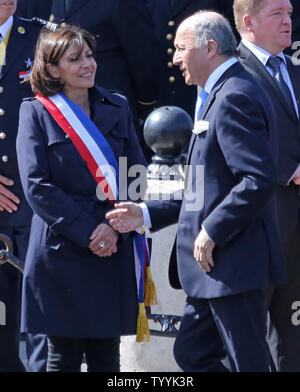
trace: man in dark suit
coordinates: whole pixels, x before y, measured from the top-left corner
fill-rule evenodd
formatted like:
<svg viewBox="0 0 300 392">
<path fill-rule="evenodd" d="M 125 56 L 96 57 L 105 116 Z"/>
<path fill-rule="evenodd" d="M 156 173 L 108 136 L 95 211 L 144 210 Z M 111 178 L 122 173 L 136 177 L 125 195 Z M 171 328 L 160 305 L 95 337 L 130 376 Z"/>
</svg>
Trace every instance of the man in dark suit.
<svg viewBox="0 0 300 392">
<path fill-rule="evenodd" d="M 258 82 L 240 65 L 235 57 L 236 41 L 228 21 L 215 12 L 200 12 L 181 22 L 175 37 L 175 52 L 173 61 L 180 69 L 188 85 L 196 84 L 203 89 L 198 99 L 194 133 L 191 140 L 188 155 L 184 197 L 181 205 L 177 237 L 177 255 L 179 280 L 188 297 L 181 325 L 175 342 L 174 353 L 176 361 L 184 371 L 227 371 L 221 362 L 227 353 L 233 371 L 268 371 L 270 358 L 265 335 L 266 319 L 264 288 L 281 280 L 284 274 L 284 266 L 274 216 L 275 207 L 273 196 L 276 184 L 276 172 L 273 157 L 276 153 L 275 115 L 270 100 Z M 174 223 L 178 217 L 180 202 L 172 201 L 152 201 L 146 203 L 153 230 L 158 230 L 167 224 Z M 141 206 L 120 204 L 121 209 L 107 214 L 114 228 L 121 231 L 135 228 L 147 220 L 147 212 L 144 219 Z"/>
<path fill-rule="evenodd" d="M 52 14 L 49 21 L 64 22 L 77 25 L 89 31 L 98 37 L 98 45 L 96 51 L 96 59 L 98 66 L 96 77 L 96 83 L 106 89 L 119 91 L 127 97 L 133 114 L 136 130 L 144 152 L 149 161 L 152 153 L 145 143 L 142 134 L 141 124 L 153 109 L 156 103 L 158 91 L 157 78 L 159 64 L 157 46 L 154 29 L 150 14 L 143 2 L 134 0 L 112 0 L 108 1 L 90 0 L 52 0 Z"/>
<path fill-rule="evenodd" d="M 24 261 L 26 254 L 31 222 L 32 212 L 25 199 L 19 176 L 16 153 L 16 138 L 18 126 L 18 111 L 23 98 L 32 95 L 30 84 L 24 82 L 29 75 L 33 63 L 34 49 L 39 30 L 32 22 L 14 16 L 17 0 L 8 2 L 0 0 L 0 21 L 1 45 L 6 55 L 1 58 L 0 87 L 0 212 L 0 232 L 9 236 L 13 242 L 15 255 Z M 4 325 L 0 324 L 0 371 L 24 371 L 24 367 L 19 358 L 19 327 L 21 275 L 15 268 L 8 264 L 3 264 L 0 268 L 0 300 L 5 306 L 6 315 Z M 32 334 L 29 339 L 35 344 Z M 42 355 L 42 363 L 45 363 L 45 356 Z M 35 368 L 36 362 L 36 357 L 32 364 Z M 29 357 L 33 354 L 31 346 Z M 39 355 L 36 351 L 33 356 Z"/>
<path fill-rule="evenodd" d="M 188 112 L 193 119 L 194 116 L 195 102 L 197 94 L 197 90 L 196 86 L 188 86 L 185 84 L 178 67 L 174 67 L 172 60 L 174 52 L 173 40 L 177 29 L 180 23 L 186 18 L 199 10 L 213 9 L 222 13 L 225 9 L 225 1 L 215 0 L 149 0 L 148 4 L 154 23 L 158 40 L 160 55 L 160 72 L 157 76 L 159 81 L 159 93 L 157 107 L 168 105 L 179 106 Z"/>
<path fill-rule="evenodd" d="M 291 19 L 292 7 L 289 0 L 263 0 L 257 8 L 257 3 L 253 0 L 243 1 L 235 0 L 234 5 L 235 18 L 238 29 L 242 37 L 240 48 L 240 60 L 247 70 L 260 80 L 266 92 L 271 96 L 277 117 L 279 142 L 278 173 L 279 186 L 276 193 L 278 205 L 278 215 L 281 240 L 287 257 L 289 278 L 286 284 L 274 287 L 269 294 L 269 308 L 272 327 L 270 331 L 273 339 L 270 341 L 277 365 L 280 371 L 300 371 L 299 353 L 300 349 L 300 327 L 295 319 L 297 311 L 297 303 L 300 297 L 300 231 L 299 220 L 300 148 L 299 122 L 300 72 L 300 66 L 294 66 L 290 57 L 283 55 L 282 51 L 291 44 Z M 274 346 L 274 331 L 278 335 Z"/>
</svg>

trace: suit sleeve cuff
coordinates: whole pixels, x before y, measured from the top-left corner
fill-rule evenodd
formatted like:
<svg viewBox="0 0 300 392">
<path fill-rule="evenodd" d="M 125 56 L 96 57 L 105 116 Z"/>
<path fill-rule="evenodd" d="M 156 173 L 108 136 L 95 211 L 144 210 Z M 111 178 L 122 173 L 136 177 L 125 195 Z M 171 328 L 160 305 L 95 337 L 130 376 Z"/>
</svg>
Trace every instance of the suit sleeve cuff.
<svg viewBox="0 0 300 392">
<path fill-rule="evenodd" d="M 142 202 L 143 203 L 139 203 L 140 208 L 141 207 L 143 215 L 144 226 L 150 229 L 152 226 L 151 220 L 148 208 L 147 209 L 146 203 Z"/>
<path fill-rule="evenodd" d="M 215 242 L 212 238 L 210 234 L 209 236 L 209 234 L 204 226 L 203 224 L 201 227 L 203 231 L 204 229 L 204 231 L 209 239 L 214 242 Z"/>
</svg>

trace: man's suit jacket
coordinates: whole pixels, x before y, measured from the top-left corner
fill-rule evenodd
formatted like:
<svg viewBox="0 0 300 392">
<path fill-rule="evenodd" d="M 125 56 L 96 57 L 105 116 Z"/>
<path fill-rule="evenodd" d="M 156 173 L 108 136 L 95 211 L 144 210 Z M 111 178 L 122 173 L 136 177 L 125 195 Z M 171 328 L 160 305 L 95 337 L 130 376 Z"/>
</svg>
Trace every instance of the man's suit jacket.
<svg viewBox="0 0 300 392">
<path fill-rule="evenodd" d="M 16 140 L 18 125 L 18 116 L 19 108 L 23 98 L 33 96 L 29 82 L 23 83 L 20 77 L 20 72 L 29 71 L 33 63 L 34 55 L 34 48 L 40 29 L 30 21 L 14 16 L 13 26 L 11 32 L 7 47 L 6 58 L 6 63 L 3 67 L 0 77 L 0 85 L 3 89 L 0 95 L 0 108 L 3 109 L 0 119 L 0 174 L 14 180 L 14 186 L 8 187 L 21 201 L 17 211 L 11 214 L 4 211 L 0 213 L 0 226 L 23 226 L 30 225 L 32 212 L 28 205 L 24 196 L 19 176 L 16 152 Z"/>
<path fill-rule="evenodd" d="M 209 298 L 220 297 L 258 289 L 283 280 L 285 276 L 285 268 L 275 220 L 275 202 L 273 196 L 277 182 L 275 164 L 273 158 L 276 154 L 276 140 L 275 117 L 270 99 L 256 80 L 238 63 L 228 69 L 219 80 L 209 95 L 201 113 L 201 119 L 209 124 L 209 129 L 192 136 L 187 164 L 191 166 L 187 175 L 187 187 L 181 207 L 177 237 L 177 252 L 178 272 L 181 285 L 187 295 L 197 298 Z M 202 223 L 211 238 L 217 243 L 213 252 L 214 266 L 209 274 L 204 273 L 197 264 L 193 256 L 194 241 L 201 229 Z M 167 208 L 167 203 L 151 202 L 149 208 L 153 230 L 159 229 L 163 220 L 163 210 Z M 203 188 L 204 204 L 194 205 L 188 189 L 196 190 L 198 184 L 198 190 Z M 201 165 L 204 167 L 204 176 L 195 169 Z M 175 211 L 174 202 L 169 202 Z M 172 224 L 169 212 L 168 219 Z"/>
<path fill-rule="evenodd" d="M 279 226 L 281 230 L 281 238 L 285 246 L 291 240 L 295 232 L 298 218 L 299 196 L 299 186 L 296 186 L 292 181 L 288 184 L 300 161 L 300 131 L 299 127 L 300 123 L 295 113 L 290 110 L 288 105 L 278 87 L 271 76 L 262 64 L 257 58 L 242 42 L 239 47 L 240 54 L 239 58 L 244 67 L 258 79 L 272 99 L 272 103 L 276 113 L 277 129 L 279 136 L 278 173 L 278 178 L 279 184 L 277 192 Z M 300 66 L 293 66 L 290 56 L 286 56 L 289 73 L 297 100 L 298 108 L 300 114 L 300 107 L 299 103 L 300 95 Z"/>
</svg>

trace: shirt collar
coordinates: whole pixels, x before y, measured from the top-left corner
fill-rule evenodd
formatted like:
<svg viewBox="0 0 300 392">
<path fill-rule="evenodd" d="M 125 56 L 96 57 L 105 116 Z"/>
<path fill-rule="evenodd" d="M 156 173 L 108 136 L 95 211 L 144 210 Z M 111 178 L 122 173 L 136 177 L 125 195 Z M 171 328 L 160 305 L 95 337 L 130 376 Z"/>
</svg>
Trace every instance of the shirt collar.
<svg viewBox="0 0 300 392">
<path fill-rule="evenodd" d="M 0 26 L 0 32 L 3 38 L 4 39 L 9 31 L 13 23 L 13 16 L 10 16 L 6 22 Z"/>
<path fill-rule="evenodd" d="M 244 38 L 242 38 L 242 43 L 259 59 L 264 66 L 266 66 L 268 61 L 269 57 L 273 56 L 273 55 L 264 49 L 249 41 Z M 276 56 L 279 57 L 283 60 L 285 65 L 287 66 L 286 58 L 285 57 L 283 53 L 283 52 L 280 53 Z"/>
<path fill-rule="evenodd" d="M 235 57 L 231 57 L 231 58 L 222 63 L 222 64 L 215 69 L 209 77 L 205 84 L 204 89 L 208 94 L 210 93 L 214 86 L 224 73 L 234 64 L 238 62 L 238 61 Z"/>
</svg>

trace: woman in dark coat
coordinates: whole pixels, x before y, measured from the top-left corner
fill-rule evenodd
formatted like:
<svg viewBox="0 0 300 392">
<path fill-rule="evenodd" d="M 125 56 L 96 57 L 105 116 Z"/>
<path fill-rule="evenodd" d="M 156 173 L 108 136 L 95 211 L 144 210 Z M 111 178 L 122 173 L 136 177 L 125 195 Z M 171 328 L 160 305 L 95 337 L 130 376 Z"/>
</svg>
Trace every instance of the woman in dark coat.
<svg viewBox="0 0 300 392">
<path fill-rule="evenodd" d="M 105 213 L 112 208 L 110 201 L 103 197 L 95 179 L 101 174 L 91 171 L 89 159 L 85 158 L 75 146 L 73 138 L 55 116 L 60 109 L 68 121 L 69 127 L 73 124 L 61 107 L 67 104 L 76 119 L 87 128 L 97 126 L 91 132 L 97 138 L 101 136 L 100 155 L 102 147 L 109 150 L 108 156 L 112 154 L 117 163 L 121 156 L 128 168 L 138 163 L 144 168 L 145 161 L 138 143 L 127 101 L 124 97 L 93 85 L 97 65 L 94 60 L 95 40 L 88 32 L 75 27 L 68 26 L 53 32 L 43 32 L 39 39 L 31 79 L 32 88 L 37 96 L 22 103 L 17 144 L 18 162 L 25 195 L 34 213 L 24 274 L 21 331 L 43 333 L 48 336 L 49 353 L 47 371 L 79 371 L 83 355 L 85 354 L 89 371 L 119 371 L 119 336 L 136 333 L 138 305 L 132 238 L 119 235 L 110 227 L 105 219 Z M 119 195 L 127 194 L 126 180 L 121 175 L 125 188 L 119 190 Z M 119 169 L 124 173 L 127 181 L 126 166 Z M 97 163 L 99 158 L 96 151 L 94 158 Z"/>
</svg>

